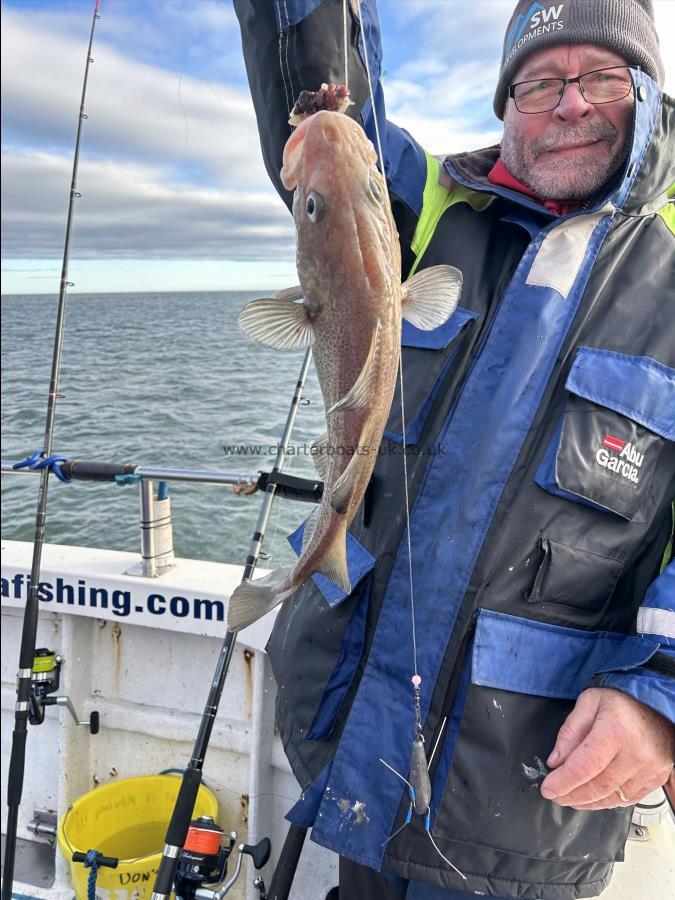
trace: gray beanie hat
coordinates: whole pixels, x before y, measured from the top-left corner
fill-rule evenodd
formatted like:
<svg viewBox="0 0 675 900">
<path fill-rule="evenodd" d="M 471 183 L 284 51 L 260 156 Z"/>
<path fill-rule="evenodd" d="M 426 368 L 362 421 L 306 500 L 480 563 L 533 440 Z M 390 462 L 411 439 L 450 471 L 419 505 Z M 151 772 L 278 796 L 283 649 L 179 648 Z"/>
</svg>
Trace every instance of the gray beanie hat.
<svg viewBox="0 0 675 900">
<path fill-rule="evenodd" d="M 503 118 L 508 85 L 524 61 L 533 51 L 558 45 L 588 43 L 600 45 L 621 55 L 630 65 L 638 66 L 662 86 L 664 73 L 654 21 L 652 0 L 542 0 L 538 3 L 531 0 L 518 0 L 505 36 L 500 74 L 494 99 L 494 110 L 498 118 Z"/>
</svg>

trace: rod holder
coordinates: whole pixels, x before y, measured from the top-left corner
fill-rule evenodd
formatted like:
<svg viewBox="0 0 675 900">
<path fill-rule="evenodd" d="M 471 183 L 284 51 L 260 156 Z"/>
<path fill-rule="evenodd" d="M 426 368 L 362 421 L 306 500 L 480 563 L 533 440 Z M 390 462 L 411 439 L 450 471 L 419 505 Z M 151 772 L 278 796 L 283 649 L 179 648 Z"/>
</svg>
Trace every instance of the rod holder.
<svg viewBox="0 0 675 900">
<path fill-rule="evenodd" d="M 125 574 L 152 578 L 159 577 L 175 565 L 173 547 L 171 508 L 167 482 L 163 481 L 159 483 L 158 496 L 155 496 L 155 481 L 143 478 L 140 483 L 140 512 L 141 558 L 140 563 L 131 567 Z"/>
</svg>

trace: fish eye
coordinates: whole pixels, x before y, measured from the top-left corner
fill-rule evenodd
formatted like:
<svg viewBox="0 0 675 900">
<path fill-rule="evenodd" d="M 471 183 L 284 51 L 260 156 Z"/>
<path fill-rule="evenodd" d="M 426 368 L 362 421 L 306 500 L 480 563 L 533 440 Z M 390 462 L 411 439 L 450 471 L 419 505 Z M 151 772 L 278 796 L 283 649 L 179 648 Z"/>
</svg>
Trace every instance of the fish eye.
<svg viewBox="0 0 675 900">
<path fill-rule="evenodd" d="M 326 204 L 324 199 L 317 191 L 311 191 L 308 195 L 306 201 L 306 210 L 308 218 L 315 223 L 320 221 L 325 212 Z"/>
<path fill-rule="evenodd" d="M 369 182 L 369 186 L 371 193 L 375 200 L 379 201 L 382 196 L 381 188 L 377 181 L 370 175 Z"/>
</svg>

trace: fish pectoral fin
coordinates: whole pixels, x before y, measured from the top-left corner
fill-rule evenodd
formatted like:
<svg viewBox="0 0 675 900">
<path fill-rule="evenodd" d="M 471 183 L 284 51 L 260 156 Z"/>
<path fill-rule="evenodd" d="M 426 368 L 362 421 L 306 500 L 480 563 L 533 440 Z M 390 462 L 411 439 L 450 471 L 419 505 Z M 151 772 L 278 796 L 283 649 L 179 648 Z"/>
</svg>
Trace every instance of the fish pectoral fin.
<svg viewBox="0 0 675 900">
<path fill-rule="evenodd" d="M 330 550 L 323 559 L 316 571 L 327 578 L 342 590 L 349 594 L 351 590 L 351 586 L 347 564 L 346 551 L 346 529 L 334 542 Z"/>
<path fill-rule="evenodd" d="M 326 431 L 310 446 L 310 451 L 315 467 L 320 478 L 325 481 L 327 476 L 329 461 L 327 450 L 329 437 Z"/>
<path fill-rule="evenodd" d="M 292 567 L 283 567 L 256 581 L 244 580 L 231 595 L 228 607 L 228 631 L 233 632 L 241 630 L 256 621 L 288 597 L 294 590 L 281 590 L 282 586 L 292 571 Z"/>
<path fill-rule="evenodd" d="M 313 536 L 319 517 L 319 507 L 317 504 L 307 518 L 303 532 L 300 557 L 303 555 Z"/>
<path fill-rule="evenodd" d="M 249 302 L 238 315 L 237 322 L 241 329 L 251 338 L 274 349 L 286 351 L 306 349 L 314 344 L 314 329 L 306 307 L 302 304 L 287 298 L 263 298 Z"/>
<path fill-rule="evenodd" d="M 379 341 L 379 334 L 382 326 L 378 318 L 372 337 L 368 355 L 360 374 L 352 387 L 346 395 L 328 410 L 327 415 L 351 409 L 361 409 L 367 406 L 373 399 L 374 380 L 376 376 L 375 358 Z"/>
<path fill-rule="evenodd" d="M 281 290 L 275 295 L 275 299 L 289 299 L 294 301 L 302 299 L 305 296 L 301 285 L 294 285 L 294 286 Z"/>
<path fill-rule="evenodd" d="M 416 273 L 402 285 L 403 292 L 402 317 L 419 329 L 429 331 L 445 323 L 456 309 L 461 293 L 463 276 L 459 269 L 448 265 L 437 265 L 422 270 Z"/>
</svg>

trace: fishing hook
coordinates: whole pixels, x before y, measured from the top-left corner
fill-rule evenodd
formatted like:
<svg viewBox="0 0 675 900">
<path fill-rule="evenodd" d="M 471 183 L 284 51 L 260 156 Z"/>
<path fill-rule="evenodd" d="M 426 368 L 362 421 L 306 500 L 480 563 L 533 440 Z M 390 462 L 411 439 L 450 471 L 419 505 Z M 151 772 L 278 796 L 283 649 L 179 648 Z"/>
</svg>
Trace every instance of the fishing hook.
<svg viewBox="0 0 675 900">
<path fill-rule="evenodd" d="M 417 792 L 411 782 L 380 756 L 379 761 L 407 786 L 410 799 L 409 807 L 403 824 L 384 841 L 381 846 L 384 847 L 408 826 L 412 822 L 413 811 L 424 817 L 424 829 L 431 843 L 438 854 L 462 879 L 466 881 L 466 876 L 444 855 L 436 843 L 431 833 L 431 810 L 430 803 L 425 803 L 425 807 L 421 811 L 416 809 L 418 802 L 418 796 L 421 792 L 419 783 Z M 448 718 L 444 717 L 440 730 L 427 765 L 427 776 L 431 766 Z M 415 738 L 416 743 L 419 739 L 423 745 L 423 739 L 420 735 Z"/>
</svg>

